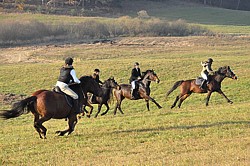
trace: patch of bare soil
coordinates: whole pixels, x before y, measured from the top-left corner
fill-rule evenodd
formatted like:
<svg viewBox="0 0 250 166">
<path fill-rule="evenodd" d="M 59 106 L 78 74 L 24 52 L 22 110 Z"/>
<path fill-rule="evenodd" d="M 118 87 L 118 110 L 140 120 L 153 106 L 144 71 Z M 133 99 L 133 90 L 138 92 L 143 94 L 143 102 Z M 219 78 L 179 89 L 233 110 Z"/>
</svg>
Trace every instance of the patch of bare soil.
<svg viewBox="0 0 250 166">
<path fill-rule="evenodd" d="M 28 96 L 24 95 L 19 95 L 11 93 L 6 93 L 8 94 L 0 94 L 0 103 L 3 105 L 11 105 L 16 102 L 22 100 Z"/>
</svg>

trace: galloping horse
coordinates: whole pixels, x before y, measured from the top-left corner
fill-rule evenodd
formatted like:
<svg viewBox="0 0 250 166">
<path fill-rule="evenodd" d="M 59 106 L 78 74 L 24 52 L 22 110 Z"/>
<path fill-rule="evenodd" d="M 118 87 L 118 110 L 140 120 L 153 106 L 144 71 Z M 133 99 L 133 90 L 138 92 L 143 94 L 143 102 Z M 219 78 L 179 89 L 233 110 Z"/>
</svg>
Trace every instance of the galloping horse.
<svg viewBox="0 0 250 166">
<path fill-rule="evenodd" d="M 117 89 L 117 88 L 119 89 L 120 88 L 116 81 L 115 82 L 114 78 L 109 78 L 108 80 L 104 81 L 104 82 L 101 87 L 101 89 L 103 93 L 103 95 L 99 97 L 97 96 L 95 100 L 93 101 L 91 101 L 91 96 L 88 96 L 88 101 L 89 105 L 88 106 L 92 109 L 91 110 L 88 116 L 90 116 L 91 115 L 93 110 L 93 106 L 90 105 L 91 104 L 98 104 L 98 111 L 95 116 L 95 118 L 97 117 L 101 110 L 103 103 L 107 108 L 105 112 L 100 115 L 104 115 L 108 112 L 109 108 L 108 102 L 113 95 L 112 90 L 113 88 Z M 86 109 L 85 110 L 86 105 L 85 104 L 84 109 L 85 111 Z"/>
<path fill-rule="evenodd" d="M 55 132 L 62 136 L 66 134 L 66 133 L 71 134 L 74 130 L 74 128 L 77 122 L 77 115 L 73 109 L 67 102 L 65 95 L 51 91 L 47 90 L 38 90 L 32 94 L 32 96 L 18 102 L 14 104 L 12 109 L 2 112 L 0 116 L 6 119 L 15 118 L 23 114 L 27 113 L 32 112 L 34 116 L 34 126 L 39 135 L 41 139 L 46 139 L 46 134 L 47 130 L 42 124 L 46 121 L 50 120 L 51 118 L 56 119 L 61 119 L 68 118 L 68 124 L 69 128 L 63 131 L 59 131 Z M 81 82 L 80 84 L 76 84 L 70 85 L 70 88 L 78 94 L 79 98 L 79 104 L 82 105 L 87 103 L 86 97 L 88 92 L 92 93 L 98 96 L 102 96 L 102 91 L 100 90 L 99 85 L 95 82 L 93 78 L 88 76 L 84 76 L 79 79 Z"/>
<path fill-rule="evenodd" d="M 176 98 L 176 99 L 171 107 L 171 109 L 175 107 L 178 100 L 180 100 L 178 106 L 180 108 L 183 101 L 193 93 L 208 93 L 207 95 L 206 102 L 206 106 L 208 106 L 209 101 L 210 97 L 213 92 L 217 92 L 220 94 L 231 104 L 233 103 L 232 101 L 228 99 L 221 89 L 221 83 L 226 77 L 231 78 L 237 80 L 237 76 L 232 72 L 229 66 L 225 66 L 219 68 L 212 77 L 210 82 L 207 86 L 207 89 L 202 89 L 195 83 L 196 81 L 195 79 L 187 80 L 183 80 L 175 82 L 174 86 L 167 92 L 166 97 L 178 87 L 180 86 L 180 90 L 181 92 Z"/>
<path fill-rule="evenodd" d="M 145 99 L 148 111 L 149 111 L 149 100 L 156 104 L 156 105 L 159 109 L 162 108 L 154 99 L 149 96 L 150 94 L 150 85 L 151 81 L 155 81 L 155 82 L 159 83 L 160 81 L 156 73 L 152 70 L 146 70 L 148 71 L 144 72 L 143 71 L 142 78 L 139 82 L 138 80 L 139 87 L 138 92 L 138 97 L 133 100 L 144 99 Z M 126 98 L 130 100 L 132 100 L 131 89 L 131 85 L 129 84 L 120 84 L 121 89 L 119 90 L 114 90 L 114 94 L 116 98 L 117 101 L 116 106 L 114 112 L 115 115 L 117 113 L 117 107 L 122 114 L 123 114 L 123 112 L 121 108 L 121 104 L 122 100 Z"/>
</svg>

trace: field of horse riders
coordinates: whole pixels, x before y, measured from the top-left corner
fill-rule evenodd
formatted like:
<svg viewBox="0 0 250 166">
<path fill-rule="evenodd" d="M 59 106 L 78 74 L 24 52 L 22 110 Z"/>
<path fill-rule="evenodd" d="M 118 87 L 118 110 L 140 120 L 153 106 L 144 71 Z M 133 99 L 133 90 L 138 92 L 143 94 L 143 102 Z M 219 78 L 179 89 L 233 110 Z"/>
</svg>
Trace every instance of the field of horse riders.
<svg viewBox="0 0 250 166">
<path fill-rule="evenodd" d="M 150 101 L 151 110 L 147 112 L 145 100 L 134 101 L 124 100 L 122 104 L 123 114 L 118 111 L 117 115 L 113 116 L 115 100 L 111 104 L 111 109 L 106 116 L 93 117 L 97 110 L 96 104 L 91 118 L 83 117 L 79 120 L 74 132 L 68 136 L 58 137 L 54 131 L 66 129 L 67 123 L 64 119 L 58 120 L 53 119 L 43 123 L 48 130 L 46 141 L 40 139 L 33 126 L 33 115 L 30 113 L 14 119 L 6 120 L 0 119 L 0 165 L 250 165 L 250 97 L 249 93 L 250 81 L 250 36 L 249 25 L 236 26 L 221 22 L 221 20 L 214 21 L 208 20 L 209 24 L 195 20 L 195 23 L 214 31 L 217 35 L 209 36 L 165 37 L 136 37 L 116 38 L 113 43 L 81 44 L 67 44 L 31 45 L 19 47 L 0 48 L 0 110 L 11 109 L 11 103 L 18 99 L 25 98 L 38 89 L 51 89 L 56 81 L 65 56 L 73 56 L 75 61 L 74 66 L 78 77 L 85 75 L 90 75 L 95 68 L 99 68 L 101 72 L 101 81 L 113 76 L 118 83 L 128 83 L 131 70 L 135 61 L 139 61 L 142 72 L 152 68 L 161 80 L 159 84 L 153 82 L 151 86 L 152 96 L 163 108 L 159 109 Z M 213 93 L 210 100 L 209 106 L 205 106 L 206 94 L 193 94 L 184 101 L 181 108 L 170 108 L 179 92 L 179 88 L 166 99 L 166 93 L 176 81 L 195 78 L 200 75 L 201 67 L 200 62 L 210 57 L 214 59 L 213 67 L 214 71 L 223 66 L 230 66 L 232 70 L 237 76 L 239 80 L 234 80 L 227 78 L 222 82 L 222 90 L 234 103 L 230 104 L 219 94 Z M 35 14 L 2 14 L 0 21 L 5 19 L 24 20 L 34 18 L 55 21 L 62 19 L 66 21 L 82 19 L 77 17 L 39 15 Z M 241 14 L 249 15 L 249 12 L 239 13 L 238 19 L 231 18 L 240 21 Z M 226 12 L 231 10 L 217 9 L 217 13 Z M 163 13 L 157 13 L 159 17 Z M 199 16 L 193 16 L 194 20 Z"/>
</svg>

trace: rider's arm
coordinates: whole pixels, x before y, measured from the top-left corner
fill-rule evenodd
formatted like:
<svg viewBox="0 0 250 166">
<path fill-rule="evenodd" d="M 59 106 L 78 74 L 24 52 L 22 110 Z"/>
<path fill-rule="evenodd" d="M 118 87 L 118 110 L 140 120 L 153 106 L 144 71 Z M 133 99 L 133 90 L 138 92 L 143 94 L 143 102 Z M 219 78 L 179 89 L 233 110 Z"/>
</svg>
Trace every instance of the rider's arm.
<svg viewBox="0 0 250 166">
<path fill-rule="evenodd" d="M 206 65 L 206 63 L 205 62 L 201 62 L 201 64 L 204 68 Z"/>
<path fill-rule="evenodd" d="M 211 64 L 209 62 L 207 66 L 206 67 L 206 68 L 209 73 L 214 71 L 212 69 L 211 67 Z"/>
<path fill-rule="evenodd" d="M 74 69 L 72 69 L 70 73 L 75 83 L 80 83 L 80 80 L 76 77 L 76 73 Z"/>
</svg>

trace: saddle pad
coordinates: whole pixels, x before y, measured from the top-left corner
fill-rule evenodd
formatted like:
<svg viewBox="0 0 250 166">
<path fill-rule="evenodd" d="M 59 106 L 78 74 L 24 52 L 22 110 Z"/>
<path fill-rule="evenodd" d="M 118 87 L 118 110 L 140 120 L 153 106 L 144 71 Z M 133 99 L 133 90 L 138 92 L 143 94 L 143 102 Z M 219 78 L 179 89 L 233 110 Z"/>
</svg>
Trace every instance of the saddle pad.
<svg viewBox="0 0 250 166">
<path fill-rule="evenodd" d="M 201 85 L 204 79 L 201 77 L 197 77 L 195 83 L 197 85 Z"/>
<path fill-rule="evenodd" d="M 58 93 L 64 95 L 65 99 L 66 99 L 67 103 L 70 107 L 73 107 L 73 98 L 70 96 L 61 91 L 61 89 L 57 86 L 55 86 L 52 91 L 56 93 Z"/>
</svg>

